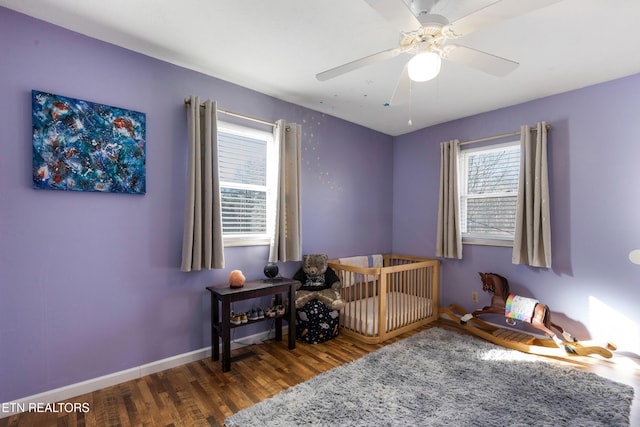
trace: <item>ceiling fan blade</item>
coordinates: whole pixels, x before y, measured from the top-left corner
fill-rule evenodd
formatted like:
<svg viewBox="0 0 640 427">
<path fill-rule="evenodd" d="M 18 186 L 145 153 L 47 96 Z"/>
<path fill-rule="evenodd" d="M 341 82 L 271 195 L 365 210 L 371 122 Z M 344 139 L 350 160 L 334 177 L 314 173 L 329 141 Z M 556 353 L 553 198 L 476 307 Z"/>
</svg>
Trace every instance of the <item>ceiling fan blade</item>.
<svg viewBox="0 0 640 427">
<path fill-rule="evenodd" d="M 417 18 L 413 14 L 404 1 L 400 0 L 364 0 L 383 17 L 393 24 L 399 31 L 410 31 L 418 29 L 421 25 Z"/>
<path fill-rule="evenodd" d="M 325 81 L 357 69 L 382 61 L 393 58 L 403 52 L 403 49 L 399 48 L 393 48 L 373 54 L 328 70 L 315 75 L 319 81 Z"/>
<path fill-rule="evenodd" d="M 411 82 L 408 73 L 408 63 L 405 65 L 396 85 L 395 89 L 390 101 L 390 106 L 400 105 L 406 103 L 410 100 Z"/>
<path fill-rule="evenodd" d="M 503 0 L 492 3 L 487 6 L 461 18 L 449 25 L 449 29 L 458 36 L 466 35 L 492 25 L 501 21 L 525 14 L 534 10 L 539 9 L 563 0 Z"/>
<path fill-rule="evenodd" d="M 495 76 L 501 77 L 506 75 L 515 70 L 519 65 L 519 63 L 484 52 L 463 46 L 447 44 L 442 57 L 447 60 L 474 68 Z"/>
</svg>

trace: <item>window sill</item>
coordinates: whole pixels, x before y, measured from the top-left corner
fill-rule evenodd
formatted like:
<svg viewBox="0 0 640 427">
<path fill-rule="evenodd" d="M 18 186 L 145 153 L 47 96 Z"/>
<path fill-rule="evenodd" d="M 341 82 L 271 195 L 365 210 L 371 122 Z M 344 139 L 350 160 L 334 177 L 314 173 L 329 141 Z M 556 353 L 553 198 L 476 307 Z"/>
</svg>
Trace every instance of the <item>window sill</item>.
<svg viewBox="0 0 640 427">
<path fill-rule="evenodd" d="M 230 247 L 251 246 L 267 246 L 271 243 L 269 239 L 252 238 L 248 239 L 224 239 L 224 247 Z"/>
<path fill-rule="evenodd" d="M 463 240 L 463 245 L 477 245 L 486 246 L 509 247 L 513 247 L 513 241 L 503 240 L 495 240 L 475 239 Z"/>
</svg>

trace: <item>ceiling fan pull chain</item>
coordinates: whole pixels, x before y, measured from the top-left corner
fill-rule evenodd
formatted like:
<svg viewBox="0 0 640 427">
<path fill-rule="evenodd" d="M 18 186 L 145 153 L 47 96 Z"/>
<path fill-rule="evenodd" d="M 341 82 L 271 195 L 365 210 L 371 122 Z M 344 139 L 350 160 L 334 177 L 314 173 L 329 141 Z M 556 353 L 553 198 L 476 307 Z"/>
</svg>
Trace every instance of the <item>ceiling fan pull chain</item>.
<svg viewBox="0 0 640 427">
<path fill-rule="evenodd" d="M 413 108 L 412 91 L 412 87 L 413 83 L 410 79 L 409 81 L 409 115 L 408 126 L 412 126 L 412 112 Z"/>
</svg>

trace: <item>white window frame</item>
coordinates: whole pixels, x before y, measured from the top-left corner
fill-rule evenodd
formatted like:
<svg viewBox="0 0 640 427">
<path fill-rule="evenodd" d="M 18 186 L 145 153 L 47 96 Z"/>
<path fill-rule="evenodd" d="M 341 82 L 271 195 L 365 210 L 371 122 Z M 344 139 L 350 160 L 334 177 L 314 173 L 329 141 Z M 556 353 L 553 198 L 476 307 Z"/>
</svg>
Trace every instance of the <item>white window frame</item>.
<svg viewBox="0 0 640 427">
<path fill-rule="evenodd" d="M 461 231 L 463 244 L 477 244 L 497 246 L 512 246 L 515 236 L 513 235 L 482 233 L 474 233 L 466 231 L 466 203 L 469 199 L 505 197 L 518 197 L 518 191 L 517 184 L 514 191 L 497 192 L 472 195 L 467 194 L 468 168 L 468 159 L 469 155 L 494 151 L 501 151 L 505 149 L 517 149 L 521 157 L 520 146 L 520 140 L 487 145 L 486 146 L 462 149 L 459 154 L 458 171 L 459 213 Z"/>
<path fill-rule="evenodd" d="M 249 127 L 222 121 L 218 121 L 218 133 L 232 134 L 258 140 L 265 141 L 266 145 L 266 186 L 259 186 L 233 182 L 220 181 L 220 188 L 236 188 L 261 191 L 266 191 L 266 232 L 254 234 L 237 234 L 223 233 L 224 246 L 256 246 L 269 245 L 275 230 L 275 219 L 277 175 L 279 158 L 276 145 L 273 137 L 273 133 Z"/>
</svg>

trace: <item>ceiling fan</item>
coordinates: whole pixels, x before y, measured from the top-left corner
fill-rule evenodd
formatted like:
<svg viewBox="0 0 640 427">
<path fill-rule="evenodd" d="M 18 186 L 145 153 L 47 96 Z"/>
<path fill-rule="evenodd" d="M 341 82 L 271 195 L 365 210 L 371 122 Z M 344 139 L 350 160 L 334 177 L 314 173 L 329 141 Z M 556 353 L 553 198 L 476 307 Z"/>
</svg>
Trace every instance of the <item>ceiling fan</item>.
<svg viewBox="0 0 640 427">
<path fill-rule="evenodd" d="M 447 43 L 451 39 L 458 38 L 507 19 L 512 18 L 557 2 L 562 0 L 501 0 L 490 2 L 479 9 L 450 23 L 443 15 L 431 12 L 444 0 L 364 0 L 374 9 L 400 31 L 401 35 L 398 46 L 361 58 L 317 74 L 316 78 L 321 81 L 331 79 L 360 68 L 405 54 L 412 56 L 405 65 L 390 102 L 393 106 L 408 101 L 410 81 L 426 81 L 436 77 L 440 71 L 440 65 L 442 59 L 465 65 L 499 77 L 506 75 L 519 67 L 517 62 L 464 46 Z"/>
</svg>

